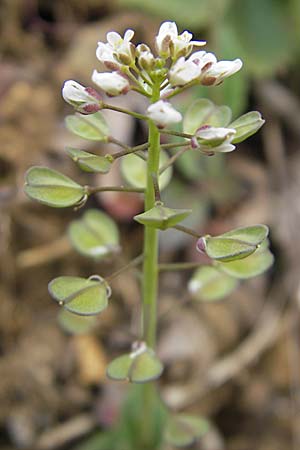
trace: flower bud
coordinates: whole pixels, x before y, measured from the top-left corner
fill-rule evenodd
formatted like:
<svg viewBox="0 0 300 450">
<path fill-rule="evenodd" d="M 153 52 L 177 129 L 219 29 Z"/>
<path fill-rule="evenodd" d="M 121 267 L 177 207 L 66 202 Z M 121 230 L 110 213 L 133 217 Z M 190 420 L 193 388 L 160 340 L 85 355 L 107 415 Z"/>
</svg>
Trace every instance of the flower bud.
<svg viewBox="0 0 300 450">
<path fill-rule="evenodd" d="M 146 71 L 150 71 L 154 68 L 155 64 L 155 59 L 153 54 L 148 46 L 144 44 L 141 44 L 137 46 L 136 51 L 139 66 Z"/>
<path fill-rule="evenodd" d="M 195 149 L 199 149 L 202 153 L 208 156 L 212 156 L 216 153 L 224 153 L 233 151 L 236 148 L 231 143 L 236 133 L 235 129 L 231 128 L 224 128 L 220 127 L 218 128 L 207 125 L 204 125 L 197 130 L 195 135 L 191 140 L 191 147 Z"/>
<path fill-rule="evenodd" d="M 100 87 L 107 95 L 112 96 L 116 96 L 121 94 L 125 94 L 129 91 L 130 85 L 128 79 L 124 76 L 116 72 L 106 72 L 100 73 L 94 70 L 92 77 L 92 81 Z"/>
<path fill-rule="evenodd" d="M 147 114 L 150 119 L 154 121 L 159 128 L 163 128 L 168 125 L 173 123 L 177 123 L 182 120 L 182 116 L 169 102 L 162 100 L 157 101 L 157 102 L 150 105 L 147 110 Z"/>
<path fill-rule="evenodd" d="M 100 110 L 102 106 L 102 98 L 98 92 L 94 89 L 90 87 L 85 87 L 73 80 L 67 80 L 64 84 L 62 90 L 62 95 L 65 101 L 70 104 L 80 112 L 84 114 L 92 114 Z"/>
</svg>

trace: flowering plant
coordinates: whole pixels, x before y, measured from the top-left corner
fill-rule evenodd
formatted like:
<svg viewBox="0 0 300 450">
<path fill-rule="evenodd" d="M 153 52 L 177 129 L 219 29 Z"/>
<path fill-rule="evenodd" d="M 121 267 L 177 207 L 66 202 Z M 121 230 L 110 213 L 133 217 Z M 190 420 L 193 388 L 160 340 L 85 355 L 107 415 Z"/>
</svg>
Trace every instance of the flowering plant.
<svg viewBox="0 0 300 450">
<path fill-rule="evenodd" d="M 128 448 L 145 449 L 162 448 L 161 445 L 182 446 L 190 445 L 210 427 L 205 418 L 169 413 L 159 398 L 156 385 L 152 381 L 158 379 L 163 371 L 163 365 L 156 353 L 158 278 L 160 270 L 178 270 L 196 268 L 188 286 L 192 299 L 203 301 L 215 301 L 231 293 L 239 281 L 262 273 L 272 265 L 273 257 L 268 247 L 268 227 L 259 224 L 232 230 L 218 236 L 203 235 L 180 224 L 193 211 L 166 207 L 162 199 L 162 192 L 170 181 L 172 165 L 185 152 L 198 152 L 210 156 L 235 150 L 235 145 L 255 133 L 265 123 L 258 111 L 250 112 L 232 121 L 229 107 L 213 105 L 209 100 L 200 99 L 191 105 L 184 116 L 172 106 L 170 99 L 194 85 L 216 86 L 241 69 L 242 63 L 240 59 L 232 61 L 217 61 L 215 54 L 193 49 L 205 45 L 205 41 L 194 41 L 188 31 L 178 34 L 176 23 L 166 22 L 161 25 L 155 40 L 155 53 L 144 43 L 135 46 L 133 42 L 134 32 L 128 29 L 123 37 L 115 32 L 107 33 L 107 43 L 99 42 L 96 54 L 105 71 L 93 71 L 92 80 L 100 91 L 71 80 L 65 82 L 62 91 L 63 99 L 77 110 L 75 114 L 67 117 L 66 124 L 69 130 L 83 138 L 117 145 L 122 149 L 112 154 L 98 155 L 79 149 L 68 148 L 67 152 L 80 169 L 94 173 L 107 173 L 115 162 L 122 158 L 122 169 L 127 185 L 98 187 L 82 186 L 59 172 L 43 167 L 33 167 L 27 171 L 25 189 L 28 196 L 44 204 L 59 208 L 71 206 L 82 207 L 90 195 L 102 191 L 134 192 L 144 196 L 144 211 L 133 218 L 144 227 L 144 252 L 119 271 L 105 279 L 97 274 L 87 278 L 62 276 L 50 281 L 49 292 L 62 308 L 60 320 L 66 328 L 86 330 L 92 325 L 94 316 L 107 307 L 111 296 L 110 279 L 122 271 L 143 264 L 142 281 L 142 324 L 140 338 L 128 352 L 111 361 L 107 369 L 107 376 L 114 380 L 125 380 L 142 386 L 135 393 L 135 400 L 143 409 L 143 422 L 129 444 L 120 441 L 119 432 L 111 433 L 113 444 L 107 444 L 107 448 Z M 85 256 L 99 260 L 120 251 L 118 228 L 112 219 L 101 211 L 90 209 L 80 219 L 72 222 L 69 228 L 69 236 L 74 247 Z M 189 234 L 195 241 L 195 250 L 206 253 L 211 264 L 190 263 L 159 264 L 158 231 L 170 228 Z M 131 148 L 109 134 L 109 128 L 101 112 L 104 108 L 128 114 L 148 124 L 148 140 L 143 144 Z M 128 94 L 132 90 L 149 99 L 149 105 L 143 115 L 111 104 L 105 98 Z M 177 141 L 161 144 L 161 135 L 173 137 Z M 168 127 L 183 122 L 183 130 L 177 131 Z M 159 431 L 154 427 L 159 417 Z M 134 420 L 139 423 L 140 410 Z M 175 152 L 171 157 L 167 152 Z"/>
</svg>

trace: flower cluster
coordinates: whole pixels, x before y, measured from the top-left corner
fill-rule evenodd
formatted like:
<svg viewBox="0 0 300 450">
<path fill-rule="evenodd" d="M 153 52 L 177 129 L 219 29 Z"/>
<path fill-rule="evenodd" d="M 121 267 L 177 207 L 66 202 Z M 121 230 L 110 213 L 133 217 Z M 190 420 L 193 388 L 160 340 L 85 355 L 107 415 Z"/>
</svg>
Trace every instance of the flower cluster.
<svg viewBox="0 0 300 450">
<path fill-rule="evenodd" d="M 203 46 L 207 42 L 192 40 L 193 36 L 188 30 L 179 34 L 175 22 L 163 22 L 155 39 L 155 53 L 144 43 L 135 46 L 132 42 L 134 31 L 129 29 L 125 32 L 124 37 L 115 31 L 107 33 L 107 42 L 98 42 L 96 56 L 104 68 L 104 73 L 94 70 L 91 79 L 108 96 L 126 95 L 131 89 L 151 98 L 154 83 L 160 82 L 161 90 L 161 96 L 160 100 L 148 107 L 146 114 L 161 128 L 181 120 L 181 114 L 167 101 L 170 96 L 194 84 L 201 84 L 207 86 L 219 85 L 224 79 L 240 70 L 242 63 L 239 58 L 232 61 L 218 61 L 213 53 L 198 51 L 192 53 L 194 48 Z M 92 88 L 87 88 L 72 80 L 67 80 L 63 88 L 63 98 L 79 111 L 85 114 L 91 114 L 101 109 L 102 105 L 101 95 Z"/>
</svg>

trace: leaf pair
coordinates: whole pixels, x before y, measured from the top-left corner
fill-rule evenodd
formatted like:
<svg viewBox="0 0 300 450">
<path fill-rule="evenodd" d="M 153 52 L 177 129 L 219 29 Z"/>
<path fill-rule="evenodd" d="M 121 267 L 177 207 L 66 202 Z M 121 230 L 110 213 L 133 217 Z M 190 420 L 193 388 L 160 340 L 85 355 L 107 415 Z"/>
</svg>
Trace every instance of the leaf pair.
<svg viewBox="0 0 300 450">
<path fill-rule="evenodd" d="M 157 203 L 154 207 L 141 214 L 134 216 L 134 220 L 144 225 L 162 230 L 172 227 L 186 218 L 192 211 L 183 209 L 173 209 L 166 207 L 161 203 Z"/>
<path fill-rule="evenodd" d="M 152 349 L 146 347 L 140 352 L 139 350 L 129 354 L 125 354 L 117 358 L 110 363 L 107 369 L 107 376 L 113 380 L 120 381 L 129 381 L 133 383 L 145 383 L 159 378 L 163 370 L 163 366 Z"/>
</svg>

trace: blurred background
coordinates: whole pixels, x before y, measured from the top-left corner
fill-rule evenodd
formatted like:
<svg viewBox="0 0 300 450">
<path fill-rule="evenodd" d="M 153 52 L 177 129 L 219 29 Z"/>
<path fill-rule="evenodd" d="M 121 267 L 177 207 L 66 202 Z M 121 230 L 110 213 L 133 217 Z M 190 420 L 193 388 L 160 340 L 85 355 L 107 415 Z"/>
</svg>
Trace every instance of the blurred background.
<svg viewBox="0 0 300 450">
<path fill-rule="evenodd" d="M 123 33 L 128 27 L 136 30 L 134 41 L 152 43 L 161 21 L 175 20 L 180 30 L 190 29 L 197 38 L 207 40 L 206 50 L 215 52 L 219 60 L 241 58 L 245 63 L 242 71 L 217 88 L 196 88 L 176 101 L 183 112 L 193 99 L 204 96 L 232 108 L 234 118 L 249 110 L 259 110 L 267 121 L 262 130 L 225 158 L 190 156 L 180 159 L 164 198 L 172 206 L 193 208 L 193 227 L 204 233 L 219 234 L 237 226 L 258 223 L 269 224 L 272 250 L 277 261 L 269 273 L 242 284 L 226 301 L 214 304 L 194 304 L 187 301 L 186 285 L 193 272 L 163 273 L 160 285 L 160 310 L 159 353 L 166 367 L 160 387 L 164 399 L 173 409 L 203 414 L 212 420 L 214 428 L 196 448 L 204 450 L 296 450 L 300 448 L 300 333 L 299 327 L 300 213 L 300 4 L 298 0 L 107 0 L 1 0 L 0 5 L 0 322 L 0 445 L 3 450 L 31 449 L 44 450 L 67 449 L 102 450 L 97 443 L 100 430 L 115 422 L 126 386 L 109 382 L 105 376 L 106 363 L 113 357 L 128 349 L 138 330 L 139 283 L 134 273 L 126 272 L 112 282 L 113 298 L 108 309 L 101 315 L 93 332 L 74 336 L 62 329 L 57 320 L 58 309 L 47 293 L 47 282 L 59 275 L 107 275 L 140 252 L 142 243 L 141 228 L 131 220 L 142 207 L 140 197 L 122 194 L 103 194 L 89 201 L 85 208 L 96 207 L 106 211 L 120 223 L 123 251 L 120 257 L 99 264 L 76 254 L 66 236 L 68 222 L 83 213 L 70 210 L 54 210 L 30 201 L 23 193 L 24 172 L 32 165 L 45 165 L 61 171 L 77 180 L 94 185 L 119 183 L 119 167 L 107 176 L 83 176 L 65 153 L 65 145 L 107 153 L 110 149 L 76 139 L 64 127 L 64 116 L 71 111 L 61 98 L 61 85 L 66 78 L 89 86 L 92 69 L 98 68 L 95 52 L 97 41 L 105 41 L 106 32 L 113 30 Z M 161 261 L 199 261 L 191 238 L 167 231 L 161 244 Z M 139 144 L 145 141 L 145 130 L 136 121 L 111 113 L 108 117 L 113 136 L 130 144 Z M 143 111 L 145 106 L 140 99 L 129 95 L 116 99 L 116 103 Z"/>
</svg>

